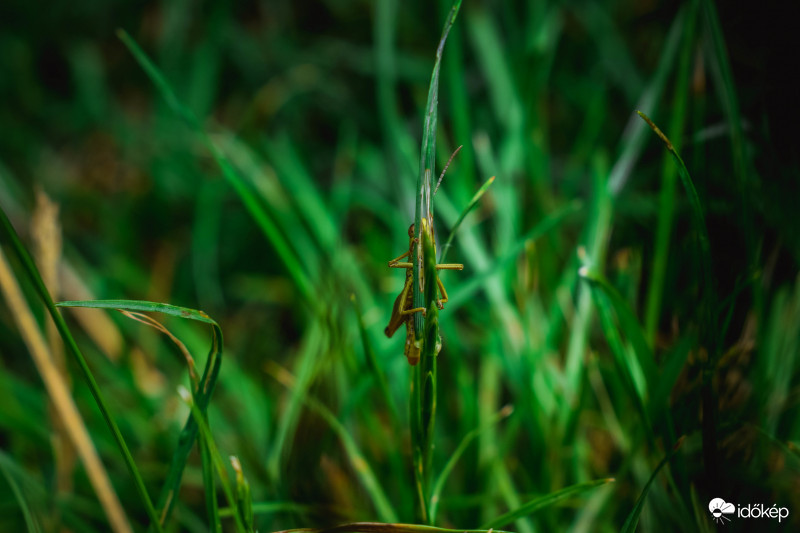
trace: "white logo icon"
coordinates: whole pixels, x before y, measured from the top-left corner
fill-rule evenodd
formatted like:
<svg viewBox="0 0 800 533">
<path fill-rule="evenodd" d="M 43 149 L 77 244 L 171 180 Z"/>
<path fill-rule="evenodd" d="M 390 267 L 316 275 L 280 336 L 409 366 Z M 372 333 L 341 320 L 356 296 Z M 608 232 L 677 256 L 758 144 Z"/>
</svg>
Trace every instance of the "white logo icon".
<svg viewBox="0 0 800 533">
<path fill-rule="evenodd" d="M 708 506 L 713 518 L 716 523 L 725 523 L 725 521 L 730 521 L 731 519 L 723 515 L 733 514 L 737 510 L 734 504 L 725 502 L 722 498 L 715 498 L 710 501 Z"/>
</svg>

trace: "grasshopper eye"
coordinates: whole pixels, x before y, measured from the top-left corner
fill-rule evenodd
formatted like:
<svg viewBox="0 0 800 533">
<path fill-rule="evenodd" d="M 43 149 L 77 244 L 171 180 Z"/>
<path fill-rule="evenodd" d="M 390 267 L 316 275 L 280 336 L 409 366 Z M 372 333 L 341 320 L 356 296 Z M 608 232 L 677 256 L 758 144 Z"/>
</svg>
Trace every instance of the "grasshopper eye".
<svg viewBox="0 0 800 533">
<path fill-rule="evenodd" d="M 409 226 L 408 235 L 411 238 L 415 237 L 414 236 L 415 225 L 413 223 Z"/>
</svg>

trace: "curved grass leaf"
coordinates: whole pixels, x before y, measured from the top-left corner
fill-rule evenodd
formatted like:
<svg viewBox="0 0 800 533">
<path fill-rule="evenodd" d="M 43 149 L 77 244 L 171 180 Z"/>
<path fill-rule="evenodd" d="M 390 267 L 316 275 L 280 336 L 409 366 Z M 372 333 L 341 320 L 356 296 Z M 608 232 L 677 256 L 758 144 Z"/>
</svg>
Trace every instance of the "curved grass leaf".
<svg viewBox="0 0 800 533">
<path fill-rule="evenodd" d="M 520 507 L 498 517 L 483 525 L 480 529 L 497 529 L 528 515 L 532 514 L 541 509 L 572 496 L 585 492 L 593 488 L 616 481 L 614 478 L 606 478 L 573 485 L 555 492 L 533 499 Z"/>
<path fill-rule="evenodd" d="M 48 291 L 34 262 L 8 219 L 4 210 L 0 207 L 0 236 L 3 242 L 8 242 L 10 248 L 23 267 L 25 274 L 51 316 L 68 352 L 73 356 L 81 370 L 84 379 L 106 423 L 110 430 L 131 475 L 137 492 L 144 505 L 152 526 L 158 533 L 162 531 L 161 525 L 140 473 L 135 463 L 125 440 L 112 416 L 102 393 L 86 361 L 63 318 L 56 308 Z"/>
<path fill-rule="evenodd" d="M 212 327 L 212 345 L 209 351 L 204 370 L 198 386 L 194 392 L 197 407 L 202 413 L 206 413 L 210 398 L 216 384 L 222 360 L 222 331 L 217 323 L 202 311 L 161 303 L 132 300 L 95 300 L 93 301 L 66 301 L 55 304 L 59 307 L 109 309 L 132 312 L 155 312 L 208 324 Z M 161 524 L 166 523 L 173 509 L 180 486 L 184 469 L 198 432 L 198 428 L 194 417 L 190 415 L 181 432 L 166 479 L 158 500 L 158 506 L 161 510 Z M 205 473 L 209 464 L 204 460 Z"/>
<path fill-rule="evenodd" d="M 513 411 L 513 406 L 507 405 L 481 426 L 474 429 L 467 433 L 451 456 L 435 481 L 431 494 L 429 507 L 430 511 L 430 521 L 435 524 L 440 498 L 441 492 L 450 474 L 458 461 L 471 442 L 483 432 L 496 424 L 511 415 Z"/>
<path fill-rule="evenodd" d="M 700 308 L 701 326 L 710 340 L 714 333 L 712 313 L 715 308 L 714 277 L 713 279 L 710 243 L 701 202 L 685 164 L 666 135 L 641 111 L 637 111 L 640 117 L 648 124 L 664 143 L 667 149 L 672 155 L 678 167 L 679 176 L 689 201 L 692 224 L 696 233 L 701 265 L 702 300 Z"/>
<path fill-rule="evenodd" d="M 654 471 L 643 489 L 632 511 L 626 520 L 621 530 L 622 533 L 635 533 L 636 528 L 642 511 L 646 496 L 649 491 L 652 484 L 660 471 L 676 454 L 683 442 L 683 436 L 675 445 L 671 451 L 663 458 Z"/>
</svg>

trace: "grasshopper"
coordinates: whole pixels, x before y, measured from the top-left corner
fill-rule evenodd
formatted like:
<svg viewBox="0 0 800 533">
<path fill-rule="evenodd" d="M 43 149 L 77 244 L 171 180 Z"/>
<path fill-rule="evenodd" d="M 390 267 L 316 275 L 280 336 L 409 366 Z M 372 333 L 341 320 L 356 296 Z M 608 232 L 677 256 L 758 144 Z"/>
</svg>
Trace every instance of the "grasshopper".
<svg viewBox="0 0 800 533">
<path fill-rule="evenodd" d="M 409 241 L 409 250 L 388 263 L 389 268 L 406 268 L 406 276 L 404 286 L 394 303 L 389 323 L 384 331 L 387 337 L 391 338 L 400 326 L 405 323 L 406 327 L 406 340 L 404 352 L 410 365 L 416 365 L 420 358 L 420 347 L 415 342 L 414 319 L 414 313 L 420 312 L 424 317 L 427 310 L 423 307 L 413 308 L 413 265 L 410 260 L 413 255 L 413 250 L 419 240 L 415 238 L 415 227 L 413 222 L 408 229 Z M 436 280 L 441 297 L 436 303 L 440 311 L 448 300 L 446 289 L 437 275 Z M 463 264 L 436 264 L 436 270 L 463 270 Z M 422 218 L 423 231 L 429 220 Z M 407 257 L 409 261 L 402 262 Z"/>
</svg>

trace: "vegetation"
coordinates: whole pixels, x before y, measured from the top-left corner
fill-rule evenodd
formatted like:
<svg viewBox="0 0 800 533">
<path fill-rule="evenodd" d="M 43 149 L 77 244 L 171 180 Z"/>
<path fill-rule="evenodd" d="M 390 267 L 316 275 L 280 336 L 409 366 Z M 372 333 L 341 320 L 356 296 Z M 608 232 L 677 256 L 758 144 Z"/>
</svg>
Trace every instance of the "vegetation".
<svg viewBox="0 0 800 533">
<path fill-rule="evenodd" d="M 11 5 L 0 8 L 0 93 L 6 102 L 0 120 L 0 531 L 272 531 L 302 528 L 361 533 L 480 531 L 712 531 L 711 498 L 789 508 L 788 525 L 764 521 L 763 529 L 800 526 L 800 233 L 795 201 L 800 167 L 779 131 L 769 80 L 749 84 L 729 17 L 708 0 L 681 3 L 599 2 L 269 2 L 258 5 L 176 2 L 149 5 L 84 1 L 70 8 Z M 418 311 L 405 320 L 420 357 L 413 367 L 404 356 L 405 335 L 383 335 L 407 272 L 386 265 L 408 249 L 411 222 L 411 300 Z M 464 271 L 437 270 L 436 263 L 464 264 Z M 447 302 L 436 290 L 437 275 L 447 288 Z"/>
</svg>

